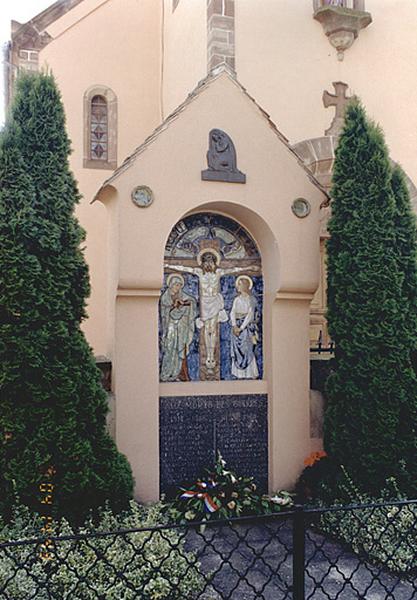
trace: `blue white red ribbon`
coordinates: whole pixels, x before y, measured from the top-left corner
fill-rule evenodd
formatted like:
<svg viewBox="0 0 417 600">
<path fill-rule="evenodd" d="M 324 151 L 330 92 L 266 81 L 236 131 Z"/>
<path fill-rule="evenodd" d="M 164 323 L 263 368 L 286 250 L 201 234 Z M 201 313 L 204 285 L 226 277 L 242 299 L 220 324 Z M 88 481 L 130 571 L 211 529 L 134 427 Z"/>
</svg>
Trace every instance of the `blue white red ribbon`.
<svg viewBox="0 0 417 600">
<path fill-rule="evenodd" d="M 214 513 L 220 508 L 214 501 L 211 497 L 207 492 L 185 491 L 180 497 L 180 499 L 189 499 L 195 497 L 204 500 L 204 505 L 206 512 Z"/>
</svg>

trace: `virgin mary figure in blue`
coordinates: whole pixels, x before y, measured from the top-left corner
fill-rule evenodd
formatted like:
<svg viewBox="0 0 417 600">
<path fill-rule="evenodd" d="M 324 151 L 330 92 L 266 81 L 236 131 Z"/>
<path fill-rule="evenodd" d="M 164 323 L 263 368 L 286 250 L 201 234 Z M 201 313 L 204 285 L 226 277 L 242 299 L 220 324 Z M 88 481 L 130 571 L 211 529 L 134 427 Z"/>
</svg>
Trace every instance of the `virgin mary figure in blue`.
<svg viewBox="0 0 417 600">
<path fill-rule="evenodd" d="M 253 281 L 249 276 L 243 275 L 237 278 L 236 283 L 236 287 L 238 294 L 233 302 L 230 317 L 232 327 L 231 336 L 231 354 L 232 364 L 231 371 L 232 375 L 238 379 L 259 379 L 259 372 L 254 351 L 258 340 L 258 331 L 256 321 L 256 308 L 257 302 L 251 291 L 253 286 Z"/>
</svg>

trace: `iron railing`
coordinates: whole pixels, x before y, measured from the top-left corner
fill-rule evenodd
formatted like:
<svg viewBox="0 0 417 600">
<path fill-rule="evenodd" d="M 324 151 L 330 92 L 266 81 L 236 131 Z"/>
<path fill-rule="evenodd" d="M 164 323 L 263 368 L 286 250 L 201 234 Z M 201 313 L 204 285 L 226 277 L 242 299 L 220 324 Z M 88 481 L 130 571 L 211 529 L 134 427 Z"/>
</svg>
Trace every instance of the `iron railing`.
<svg viewBox="0 0 417 600">
<path fill-rule="evenodd" d="M 323 508 L 305 508 L 298 506 L 292 510 L 271 515 L 182 525 L 165 525 L 112 532 L 98 532 L 0 543 L 0 600 L 99 600 L 163 600 L 327 600 L 377 599 L 382 600 L 417 600 L 417 500 Z"/>
<path fill-rule="evenodd" d="M 322 341 L 318 341 L 316 346 L 310 347 L 310 351 L 311 353 L 324 354 L 329 354 L 334 355 L 335 349 L 335 347 L 334 342 L 330 342 L 328 346 L 323 345 Z"/>
</svg>

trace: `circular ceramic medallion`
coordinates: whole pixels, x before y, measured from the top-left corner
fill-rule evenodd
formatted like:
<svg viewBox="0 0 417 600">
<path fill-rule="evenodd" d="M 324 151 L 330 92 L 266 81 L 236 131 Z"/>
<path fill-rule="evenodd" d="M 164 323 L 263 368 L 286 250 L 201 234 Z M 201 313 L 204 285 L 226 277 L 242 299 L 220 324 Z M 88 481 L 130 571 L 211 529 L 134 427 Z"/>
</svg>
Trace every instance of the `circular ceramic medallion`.
<svg viewBox="0 0 417 600">
<path fill-rule="evenodd" d="M 310 204 L 306 199 L 302 198 L 297 198 L 293 201 L 292 206 L 292 210 L 293 212 L 297 217 L 302 218 L 307 217 L 310 213 L 311 209 L 311 205 Z"/>
<path fill-rule="evenodd" d="M 153 195 L 152 191 L 149 187 L 141 185 L 143 186 L 137 186 L 132 192 L 132 202 L 139 207 L 145 208 L 151 205 L 153 201 Z"/>
</svg>

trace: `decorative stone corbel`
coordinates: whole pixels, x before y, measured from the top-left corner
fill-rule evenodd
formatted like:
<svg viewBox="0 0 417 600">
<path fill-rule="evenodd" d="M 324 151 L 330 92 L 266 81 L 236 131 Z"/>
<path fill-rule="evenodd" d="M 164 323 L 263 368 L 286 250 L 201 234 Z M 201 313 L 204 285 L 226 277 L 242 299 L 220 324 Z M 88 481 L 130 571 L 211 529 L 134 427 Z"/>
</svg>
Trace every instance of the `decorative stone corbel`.
<svg viewBox="0 0 417 600">
<path fill-rule="evenodd" d="M 314 0 L 314 18 L 322 24 L 325 33 L 333 47 L 335 47 L 338 53 L 337 56 L 339 60 L 343 60 L 345 51 L 350 47 L 358 36 L 360 30 L 366 28 L 372 21 L 372 15 L 364 10 L 364 0 Z"/>
</svg>

